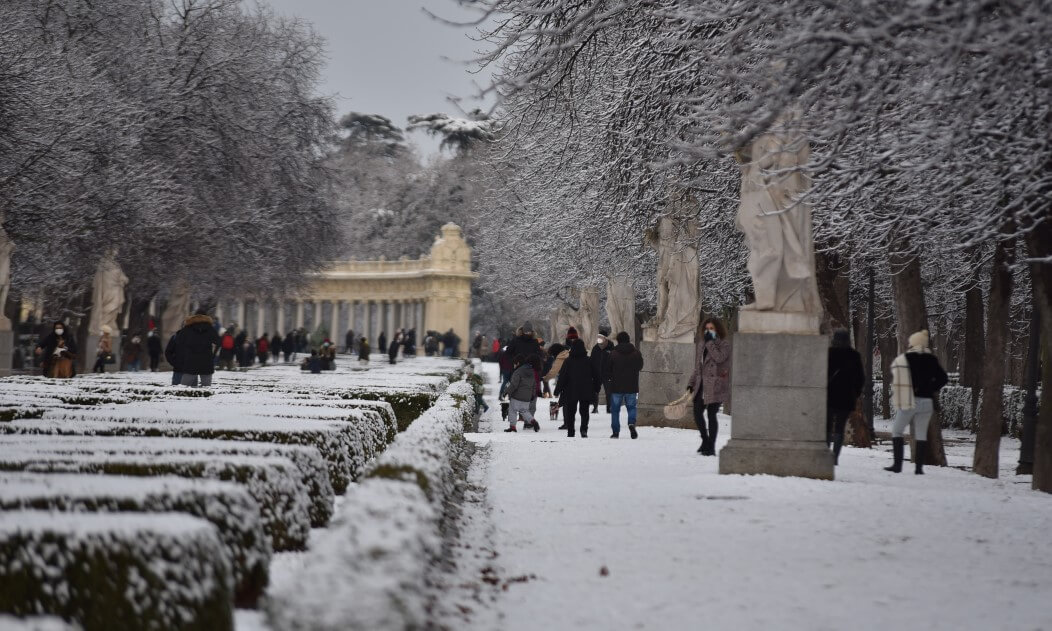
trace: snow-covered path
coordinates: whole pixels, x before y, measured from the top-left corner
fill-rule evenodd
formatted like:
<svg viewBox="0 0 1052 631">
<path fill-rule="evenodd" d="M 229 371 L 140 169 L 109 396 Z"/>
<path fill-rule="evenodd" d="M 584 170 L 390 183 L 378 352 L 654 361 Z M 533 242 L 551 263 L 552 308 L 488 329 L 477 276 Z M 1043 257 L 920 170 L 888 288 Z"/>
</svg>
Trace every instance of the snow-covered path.
<svg viewBox="0 0 1052 631">
<path fill-rule="evenodd" d="M 696 431 L 641 427 L 639 440 L 609 440 L 608 414 L 593 418 L 589 439 L 569 438 L 540 410 L 541 431 L 505 435 L 492 389 L 497 380 L 495 365 L 487 363 L 491 432 L 469 435 L 470 440 L 488 447 L 479 480 L 487 489 L 496 566 L 506 590 L 498 591 L 493 611 L 474 617 L 476 628 L 516 630 L 607 629 L 1052 629 L 1052 539 L 1049 535 L 1052 497 L 1030 491 L 1027 478 L 992 481 L 955 469 L 928 467 L 926 476 L 886 473 L 881 469 L 889 459 L 886 449 L 844 449 L 835 482 L 753 476 L 717 476 L 717 459 L 698 456 Z M 723 418 L 720 446 L 728 439 L 730 420 Z"/>
</svg>

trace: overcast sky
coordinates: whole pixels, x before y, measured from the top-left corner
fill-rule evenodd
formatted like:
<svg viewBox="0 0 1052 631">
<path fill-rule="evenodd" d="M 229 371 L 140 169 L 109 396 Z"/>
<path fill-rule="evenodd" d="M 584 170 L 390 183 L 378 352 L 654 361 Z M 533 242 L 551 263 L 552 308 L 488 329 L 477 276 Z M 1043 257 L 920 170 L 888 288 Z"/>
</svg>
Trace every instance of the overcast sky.
<svg viewBox="0 0 1052 631">
<path fill-rule="evenodd" d="M 477 84 L 486 84 L 489 75 L 474 75 L 469 72 L 474 66 L 463 63 L 474 58 L 481 45 L 468 37 L 475 32 L 472 28 L 458 28 L 435 20 L 423 12 L 425 8 L 446 19 L 465 21 L 476 15 L 459 7 L 454 0 L 263 0 L 281 14 L 298 16 L 312 23 L 316 31 L 326 39 L 329 58 L 322 85 L 323 92 L 338 95 L 337 108 L 340 114 L 352 111 L 382 114 L 404 129 L 407 115 L 436 112 L 459 115 L 457 108 L 446 99 L 450 96 L 464 97 L 461 105 L 466 111 L 481 105 L 473 98 L 478 92 Z M 438 141 L 419 132 L 410 136 L 425 156 L 438 151 Z"/>
</svg>

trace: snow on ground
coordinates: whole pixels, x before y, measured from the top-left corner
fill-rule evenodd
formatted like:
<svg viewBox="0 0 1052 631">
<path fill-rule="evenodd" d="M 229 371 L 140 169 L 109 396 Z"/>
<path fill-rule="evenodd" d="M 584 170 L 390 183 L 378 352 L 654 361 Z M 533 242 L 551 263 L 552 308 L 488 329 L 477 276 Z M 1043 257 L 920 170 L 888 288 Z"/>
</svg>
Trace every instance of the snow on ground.
<svg viewBox="0 0 1052 631">
<path fill-rule="evenodd" d="M 496 365 L 488 364 L 489 431 L 468 437 L 483 449 L 470 475 L 486 488 L 486 499 L 468 507 L 456 560 L 462 578 L 447 593 L 446 613 L 445 627 L 488 629 L 820 629 L 1052 629 L 1052 542 L 1047 529 L 1052 513 L 1052 497 L 1029 490 L 1029 477 L 1011 475 L 1017 455 L 1008 441 L 1002 455 L 1002 480 L 989 480 L 955 468 L 926 467 L 926 476 L 914 476 L 911 466 L 898 476 L 881 470 L 891 461 L 887 445 L 869 451 L 845 447 L 835 482 L 764 476 L 718 476 L 716 458 L 698 456 L 696 431 L 641 427 L 639 440 L 609 440 L 608 415 L 594 416 L 588 438 L 567 438 L 541 411 L 542 431 L 506 434 L 495 402 Z M 949 441 L 951 465 L 970 465 L 970 447 Z M 721 422 L 720 446 L 729 438 L 729 417 Z"/>
</svg>

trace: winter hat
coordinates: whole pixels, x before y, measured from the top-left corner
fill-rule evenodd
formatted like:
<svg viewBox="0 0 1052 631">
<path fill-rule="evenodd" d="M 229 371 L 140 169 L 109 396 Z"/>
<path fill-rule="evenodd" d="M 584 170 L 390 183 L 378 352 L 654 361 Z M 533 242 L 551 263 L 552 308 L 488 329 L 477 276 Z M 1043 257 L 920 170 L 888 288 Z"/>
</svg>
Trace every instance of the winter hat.
<svg viewBox="0 0 1052 631">
<path fill-rule="evenodd" d="M 917 332 L 909 336 L 908 340 L 909 342 L 909 347 L 914 348 L 928 348 L 929 344 L 929 333 L 926 329 Z"/>
<path fill-rule="evenodd" d="M 532 324 L 527 320 L 522 326 L 523 334 L 532 335 L 534 331 Z"/>
<path fill-rule="evenodd" d="M 845 329 L 840 328 L 834 331 L 832 339 L 832 347 L 841 348 L 846 348 L 850 346 L 850 333 Z"/>
<path fill-rule="evenodd" d="M 579 335 L 576 328 L 572 326 L 567 329 L 566 340 L 575 340 L 579 338 Z"/>
<path fill-rule="evenodd" d="M 610 336 L 610 332 L 609 328 L 601 327 L 598 331 L 599 335 L 605 338 L 609 338 Z"/>
</svg>

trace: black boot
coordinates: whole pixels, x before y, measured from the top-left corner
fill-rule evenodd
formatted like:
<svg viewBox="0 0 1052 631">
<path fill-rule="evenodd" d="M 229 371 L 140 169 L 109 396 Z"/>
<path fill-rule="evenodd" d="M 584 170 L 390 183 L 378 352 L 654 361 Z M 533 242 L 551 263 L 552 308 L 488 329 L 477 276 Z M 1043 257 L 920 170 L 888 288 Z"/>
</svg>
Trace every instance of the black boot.
<svg viewBox="0 0 1052 631">
<path fill-rule="evenodd" d="M 833 434 L 833 444 L 834 464 L 838 466 L 838 461 L 840 452 L 843 444 L 844 438 L 843 434 Z"/>
<path fill-rule="evenodd" d="M 618 439 L 619 437 L 619 432 L 614 431 L 610 437 L 612 439 Z"/>
<path fill-rule="evenodd" d="M 924 475 L 923 466 L 927 449 L 927 441 L 915 441 L 915 448 L 914 456 L 915 466 L 915 474 L 920 475 Z"/>
<path fill-rule="evenodd" d="M 889 467 L 885 467 L 885 470 L 891 472 L 900 473 L 902 469 L 902 465 L 904 450 L 904 439 L 901 437 L 893 437 L 893 465 Z"/>
<path fill-rule="evenodd" d="M 637 439 L 638 435 L 636 430 L 635 425 L 629 425 L 629 427 L 631 439 Z"/>
<path fill-rule="evenodd" d="M 702 442 L 701 446 L 698 448 L 697 453 L 702 454 L 704 455 L 707 446 L 705 442 Z"/>
</svg>

